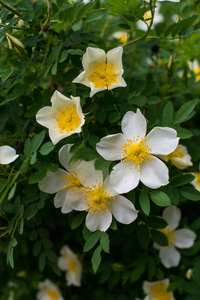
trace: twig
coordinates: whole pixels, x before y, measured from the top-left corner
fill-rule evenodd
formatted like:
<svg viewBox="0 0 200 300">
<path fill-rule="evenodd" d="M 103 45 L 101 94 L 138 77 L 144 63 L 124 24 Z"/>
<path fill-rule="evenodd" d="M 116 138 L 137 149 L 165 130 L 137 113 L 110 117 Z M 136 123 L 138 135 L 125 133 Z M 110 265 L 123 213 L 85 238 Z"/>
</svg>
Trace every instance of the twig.
<svg viewBox="0 0 200 300">
<path fill-rule="evenodd" d="M 47 9 L 48 11 L 46 20 L 41 30 L 41 32 L 45 30 L 48 26 L 50 22 L 51 18 L 52 10 L 52 0 L 47 0 Z"/>
<path fill-rule="evenodd" d="M 13 13 L 18 16 L 22 16 L 22 14 L 17 10 L 8 4 L 7 4 L 2 0 L 0 0 L 0 4 L 5 8 L 7 9 Z"/>
</svg>

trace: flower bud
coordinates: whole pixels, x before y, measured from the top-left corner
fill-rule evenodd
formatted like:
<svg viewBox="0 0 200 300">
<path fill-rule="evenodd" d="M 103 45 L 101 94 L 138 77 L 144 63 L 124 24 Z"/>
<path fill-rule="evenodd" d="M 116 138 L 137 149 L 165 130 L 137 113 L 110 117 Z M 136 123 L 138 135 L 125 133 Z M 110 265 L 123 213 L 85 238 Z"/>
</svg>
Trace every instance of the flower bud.
<svg viewBox="0 0 200 300">
<path fill-rule="evenodd" d="M 25 51 L 25 46 L 16 38 L 7 33 L 6 32 L 6 37 L 8 41 L 9 50 L 10 49 L 14 51 L 19 54 L 22 53 L 26 52 Z"/>
</svg>

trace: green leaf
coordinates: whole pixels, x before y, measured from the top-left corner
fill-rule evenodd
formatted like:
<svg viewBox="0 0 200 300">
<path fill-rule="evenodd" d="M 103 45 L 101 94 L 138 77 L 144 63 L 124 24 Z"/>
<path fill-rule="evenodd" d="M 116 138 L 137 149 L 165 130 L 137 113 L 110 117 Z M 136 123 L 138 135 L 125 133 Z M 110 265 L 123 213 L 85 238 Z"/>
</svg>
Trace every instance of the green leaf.
<svg viewBox="0 0 200 300">
<path fill-rule="evenodd" d="M 50 249 L 49 248 L 46 254 L 48 259 L 48 260 L 52 262 L 52 263 L 56 263 L 57 261 L 57 256 L 54 251 L 53 251 Z"/>
<path fill-rule="evenodd" d="M 200 199 L 200 192 L 196 190 L 192 187 L 184 187 L 180 189 L 180 192 L 182 196 L 189 200 L 195 201 L 199 201 Z"/>
<path fill-rule="evenodd" d="M 188 101 L 184 104 L 181 107 L 176 114 L 175 119 L 173 125 L 177 123 L 181 123 L 187 120 L 188 120 L 188 116 L 189 116 L 191 112 L 193 112 L 194 109 L 198 102 L 198 100 L 191 100 L 193 101 Z"/>
<path fill-rule="evenodd" d="M 174 187 L 179 187 L 183 185 L 187 184 L 194 180 L 195 176 L 194 178 L 194 175 L 190 174 L 183 174 L 183 175 L 173 180 L 172 183 Z"/>
<path fill-rule="evenodd" d="M 54 148 L 55 147 L 53 143 L 52 142 L 48 142 L 46 143 L 41 147 L 39 152 L 43 155 L 48 155 Z"/>
<path fill-rule="evenodd" d="M 41 241 L 39 240 L 38 240 L 34 243 L 33 250 L 33 255 L 36 256 L 40 253 L 42 245 Z"/>
<path fill-rule="evenodd" d="M 29 178 L 29 184 L 34 184 L 40 181 L 45 177 L 47 170 L 40 170 L 42 171 L 38 171 L 33 174 L 31 174 L 31 176 Z"/>
<path fill-rule="evenodd" d="M 121 115 L 117 112 L 116 111 L 112 112 L 109 116 L 108 119 L 111 124 L 114 123 L 116 123 L 121 119 Z"/>
<path fill-rule="evenodd" d="M 181 138 L 179 139 L 187 139 L 192 137 L 193 135 L 194 134 L 190 131 L 184 128 L 176 126 L 174 126 L 174 128 L 177 132 L 177 136 Z"/>
<path fill-rule="evenodd" d="M 94 149 L 88 148 L 82 148 L 78 150 L 77 150 L 75 154 L 75 158 L 76 157 L 81 160 L 90 161 L 95 159 L 98 158 L 99 155 L 98 154 Z"/>
<path fill-rule="evenodd" d="M 31 139 L 31 143 L 30 147 L 32 152 L 33 152 L 37 151 L 40 146 L 42 143 L 45 137 L 46 132 L 44 131 L 41 132 L 41 133 L 33 137 L 32 141 Z"/>
<path fill-rule="evenodd" d="M 151 234 L 153 242 L 154 242 L 161 246 L 168 246 L 168 240 L 166 236 L 161 231 L 155 230 L 151 230 Z"/>
<path fill-rule="evenodd" d="M 39 269 L 41 273 L 44 269 L 46 261 L 46 254 L 47 253 L 43 252 L 40 254 L 39 261 Z"/>
<path fill-rule="evenodd" d="M 162 120 L 162 124 L 163 126 L 167 126 L 170 127 L 172 123 L 173 117 L 174 108 L 172 103 L 169 101 L 168 101 L 163 110 Z"/>
<path fill-rule="evenodd" d="M 145 263 L 147 262 L 139 264 L 135 269 L 134 267 L 134 269 L 131 273 L 130 277 L 130 281 L 131 283 L 135 282 L 141 278 L 139 277 L 141 277 L 145 270 Z"/>
<path fill-rule="evenodd" d="M 150 193 L 150 197 L 153 202 L 157 205 L 163 207 L 170 206 L 171 204 L 171 202 L 167 194 L 161 191 L 153 191 L 151 192 Z"/>
<path fill-rule="evenodd" d="M 151 216 L 147 218 L 146 221 L 145 221 L 148 226 L 148 227 L 153 228 L 160 229 L 165 228 L 168 224 L 163 218 L 154 216 Z"/>
<path fill-rule="evenodd" d="M 195 281 L 199 284 L 200 284 L 200 260 L 198 260 L 195 264 L 193 269 L 193 273 Z"/>
<path fill-rule="evenodd" d="M 101 231 L 97 231 L 95 232 L 87 239 L 85 244 L 84 247 L 84 252 L 86 252 L 93 248 L 99 240 L 101 236 Z"/>
<path fill-rule="evenodd" d="M 137 231 L 137 236 L 140 243 L 142 247 L 143 248 L 147 248 L 149 244 L 150 238 L 149 231 L 148 227 L 144 224 L 140 224 L 139 226 L 138 224 Z"/>
<path fill-rule="evenodd" d="M 150 202 L 148 194 L 146 191 L 141 191 L 139 195 L 139 200 L 142 211 L 147 215 L 149 215 L 150 211 Z"/>
<path fill-rule="evenodd" d="M 76 22 L 79 22 L 87 12 L 88 12 L 94 7 L 95 3 L 96 2 L 91 2 L 89 3 L 88 3 L 82 6 L 82 7 L 79 11 L 77 15 Z"/>
<path fill-rule="evenodd" d="M 179 203 L 180 199 L 180 194 L 178 189 L 174 187 L 170 188 L 167 190 L 167 193 L 171 201 L 171 203 L 177 205 Z"/>
<path fill-rule="evenodd" d="M 95 169 L 98 170 L 103 170 L 109 168 L 109 167 L 111 163 L 110 161 L 107 161 L 102 158 L 103 157 L 98 157 L 95 161 Z"/>
<path fill-rule="evenodd" d="M 109 242 L 110 244 L 109 236 L 106 232 L 102 232 L 100 240 L 100 244 L 104 252 L 109 253 Z"/>
<path fill-rule="evenodd" d="M 100 264 L 101 260 L 101 253 L 102 249 L 100 245 L 95 249 L 95 251 L 94 252 L 91 260 L 94 273 L 96 273 Z"/>
<path fill-rule="evenodd" d="M 85 217 L 85 213 L 82 213 L 78 212 L 80 213 L 76 215 L 75 218 L 74 217 L 71 223 L 71 229 L 73 230 L 80 226 L 83 221 L 84 221 Z"/>
<path fill-rule="evenodd" d="M 128 5 L 128 9 L 131 10 L 132 14 L 133 13 L 137 10 L 138 6 L 139 6 L 140 0 L 129 0 Z"/>
</svg>

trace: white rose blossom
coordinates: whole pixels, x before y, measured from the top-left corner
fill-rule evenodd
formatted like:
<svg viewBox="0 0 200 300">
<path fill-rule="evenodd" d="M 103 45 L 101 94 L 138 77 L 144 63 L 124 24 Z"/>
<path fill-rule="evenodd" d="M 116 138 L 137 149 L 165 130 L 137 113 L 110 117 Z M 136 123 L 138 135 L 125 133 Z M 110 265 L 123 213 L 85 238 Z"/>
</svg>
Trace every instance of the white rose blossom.
<svg viewBox="0 0 200 300">
<path fill-rule="evenodd" d="M 0 164 L 9 164 L 18 158 L 19 155 L 17 154 L 16 153 L 15 149 L 9 146 L 5 145 L 0 147 Z"/>
<path fill-rule="evenodd" d="M 110 175 L 110 180 L 113 187 L 118 193 L 126 193 L 138 186 L 139 180 L 148 187 L 155 189 L 168 184 L 169 176 L 168 169 L 164 163 L 154 155 L 166 155 L 174 151 L 178 144 L 179 138 L 177 138 L 177 133 L 174 129 L 167 127 L 154 127 L 146 136 L 147 122 L 145 118 L 138 108 L 136 113 L 129 111 L 125 114 L 122 120 L 122 133 L 115 134 L 104 137 L 100 141 L 96 146 L 98 153 L 106 160 L 110 161 L 121 160 L 121 162 L 115 165 Z"/>
<path fill-rule="evenodd" d="M 166 208 L 165 208 L 163 212 L 163 219 L 167 220 L 168 225 L 164 229 L 160 229 L 161 232 L 165 234 L 168 240 L 168 246 L 163 247 L 156 244 L 154 244 L 154 248 L 159 249 L 159 256 L 163 265 L 167 268 L 175 267 L 179 265 L 181 257 L 180 253 L 178 252 L 176 248 L 185 249 L 192 247 L 196 238 L 196 234 L 191 230 L 186 228 L 180 229 L 175 229 L 178 227 L 181 217 L 181 213 L 180 209 L 175 206 L 171 206 Z"/>
<path fill-rule="evenodd" d="M 43 126 L 49 129 L 49 136 L 54 145 L 62 139 L 75 133 L 81 133 L 81 128 L 85 122 L 85 118 L 80 105 L 80 97 L 75 97 L 71 96 L 71 99 L 65 96 L 56 90 L 51 98 L 52 107 L 48 106 L 42 108 L 37 112 L 36 117 L 36 121 Z"/>
<path fill-rule="evenodd" d="M 143 286 L 143 290 L 146 295 L 147 296 L 143 299 L 146 300 L 175 300 L 173 293 L 167 291 L 169 284 L 170 283 L 168 278 L 160 281 L 158 281 L 152 282 L 144 281 Z"/>
<path fill-rule="evenodd" d="M 39 300 L 64 300 L 63 296 L 62 296 L 60 291 L 58 287 L 53 282 L 48 279 L 46 279 L 42 282 L 40 282 L 39 287 L 39 291 L 36 296 L 36 299 Z"/>
<path fill-rule="evenodd" d="M 61 255 L 58 259 L 58 266 L 62 271 L 66 271 L 66 277 L 67 285 L 70 286 L 70 285 L 77 286 L 77 287 L 81 286 L 82 266 L 82 264 L 80 260 L 76 254 L 66 245 L 62 247 L 60 253 Z"/>
<path fill-rule="evenodd" d="M 196 172 L 192 172 L 189 174 L 193 174 L 191 175 L 195 176 L 195 178 L 191 183 L 194 187 L 196 190 L 200 192 L 200 171 Z"/>
<path fill-rule="evenodd" d="M 76 201 L 69 200 L 70 206 L 75 210 L 81 211 L 84 210 L 88 212 L 86 219 L 86 225 L 89 230 L 93 232 L 97 230 L 106 231 L 109 227 L 112 221 L 112 214 L 118 222 L 125 224 L 129 224 L 134 221 L 137 217 L 137 212 L 132 202 L 120 195 L 113 189 L 108 176 L 103 180 L 103 172 L 95 169 L 93 160 L 88 162 L 82 161 L 77 168 L 78 179 L 85 188 L 85 190 L 82 190 L 82 199 L 80 198 Z"/>
<path fill-rule="evenodd" d="M 78 179 L 77 174 L 77 167 L 81 161 L 73 162 L 70 163 L 71 157 L 72 159 L 73 154 L 69 152 L 72 145 L 67 144 L 62 147 L 59 152 L 59 160 L 61 164 L 66 170 L 60 168 L 55 172 L 48 171 L 45 177 L 38 183 L 40 190 L 46 193 L 52 194 L 56 193 L 54 200 L 54 204 L 56 208 L 61 208 L 61 213 L 68 213 L 72 211 L 72 209 L 68 203 L 69 200 L 74 201 L 80 197 L 80 193 L 83 187 Z M 81 198 L 82 200 L 82 195 Z"/>
<path fill-rule="evenodd" d="M 178 146 L 173 152 L 168 155 L 162 156 L 161 158 L 166 161 L 166 162 L 171 161 L 172 164 L 179 169 L 182 170 L 188 167 L 193 165 L 193 163 L 191 161 L 191 156 L 188 154 L 187 147 L 182 145 L 178 145 Z"/>
<path fill-rule="evenodd" d="M 71 82 L 76 83 L 80 83 L 85 85 L 91 88 L 90 97 L 91 97 L 96 93 L 100 91 L 106 90 L 110 90 L 117 87 L 124 87 L 127 85 L 122 76 L 124 71 L 122 64 L 122 57 L 123 49 L 122 47 L 118 47 L 111 50 L 106 53 L 103 49 L 97 48 L 87 47 L 85 55 L 84 53 L 82 63 L 84 70 Z"/>
</svg>

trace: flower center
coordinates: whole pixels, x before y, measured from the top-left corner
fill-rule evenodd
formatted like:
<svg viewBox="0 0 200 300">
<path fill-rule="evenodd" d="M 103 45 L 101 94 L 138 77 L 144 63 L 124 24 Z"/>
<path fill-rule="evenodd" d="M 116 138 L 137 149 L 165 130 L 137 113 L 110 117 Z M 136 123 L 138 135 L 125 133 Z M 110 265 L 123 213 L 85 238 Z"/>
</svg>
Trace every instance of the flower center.
<svg viewBox="0 0 200 300">
<path fill-rule="evenodd" d="M 59 294 L 56 292 L 52 290 L 48 289 L 46 292 L 49 298 L 53 300 L 59 300 L 60 298 Z"/>
<path fill-rule="evenodd" d="M 67 189 L 78 188 L 83 187 L 79 180 L 78 179 L 77 173 L 75 171 L 71 171 L 73 172 L 70 172 L 66 175 L 61 178 L 64 180 L 65 180 L 65 189 Z"/>
<path fill-rule="evenodd" d="M 76 270 L 77 262 L 78 261 L 70 260 L 68 264 L 68 267 L 70 271 L 76 275 L 77 273 L 77 268 Z"/>
<path fill-rule="evenodd" d="M 152 290 L 153 296 L 154 296 L 156 300 L 170 300 L 170 299 L 172 295 L 172 293 L 171 292 L 167 292 L 167 288 L 168 288 L 167 284 L 162 282 L 160 282 L 156 283 L 152 288 Z"/>
<path fill-rule="evenodd" d="M 101 62 L 103 63 L 97 63 L 95 67 L 94 66 L 94 71 L 89 73 L 89 80 L 93 83 L 94 83 L 95 88 L 103 88 L 109 86 L 114 83 L 117 82 L 117 78 L 119 75 L 119 73 L 116 73 L 112 63 L 111 64 L 107 64 L 106 61 Z"/>
<path fill-rule="evenodd" d="M 106 209 L 109 210 L 110 201 L 115 199 L 116 198 L 103 190 L 103 185 L 99 184 L 100 185 L 93 185 L 92 188 L 88 187 L 87 188 L 83 193 L 86 200 L 85 200 L 84 204 L 85 204 L 89 207 L 88 211 L 93 214 L 94 213 L 100 212 L 102 214 Z"/>
<path fill-rule="evenodd" d="M 175 157 L 179 158 L 183 158 L 184 157 L 184 153 L 178 149 L 180 148 L 178 146 L 173 152 L 168 155 L 165 155 L 166 162 L 167 161 L 168 161 Z"/>
<path fill-rule="evenodd" d="M 197 68 L 193 68 L 193 72 L 195 73 L 197 82 L 199 79 L 200 81 L 200 67 L 195 67 Z"/>
<path fill-rule="evenodd" d="M 56 118 L 57 127 L 55 127 L 55 129 L 59 129 L 60 133 L 64 134 L 68 134 L 70 132 L 75 130 L 81 123 L 81 119 L 77 111 L 76 106 L 75 104 L 70 107 L 67 106 L 63 109 L 61 109 L 59 114 L 58 117 L 54 117 Z"/>
<path fill-rule="evenodd" d="M 139 167 L 137 166 L 148 160 L 153 160 L 153 156 L 152 158 L 149 153 L 151 150 L 151 148 L 150 148 L 145 144 L 146 138 L 141 138 L 140 140 L 138 136 L 136 139 L 127 139 L 127 143 L 121 145 L 123 149 L 122 150 L 122 155 L 125 161 L 129 161 L 131 163 L 135 162 L 135 167 Z"/>
<path fill-rule="evenodd" d="M 200 172 L 194 172 L 194 176 L 195 176 L 194 182 L 198 187 L 199 189 L 200 185 Z"/>
<path fill-rule="evenodd" d="M 167 229 L 163 228 L 165 229 L 160 229 L 161 232 L 167 237 L 168 241 L 168 245 L 172 245 L 174 240 L 174 231 L 170 230 L 171 229 Z"/>
</svg>

